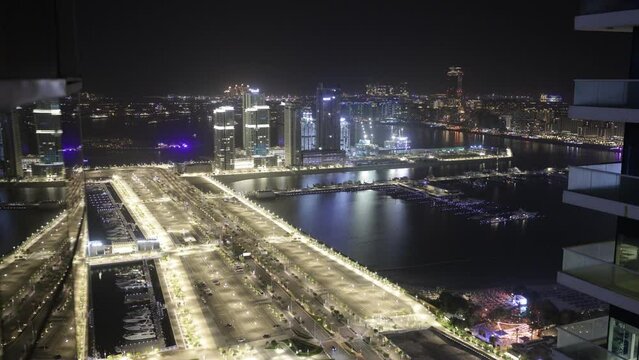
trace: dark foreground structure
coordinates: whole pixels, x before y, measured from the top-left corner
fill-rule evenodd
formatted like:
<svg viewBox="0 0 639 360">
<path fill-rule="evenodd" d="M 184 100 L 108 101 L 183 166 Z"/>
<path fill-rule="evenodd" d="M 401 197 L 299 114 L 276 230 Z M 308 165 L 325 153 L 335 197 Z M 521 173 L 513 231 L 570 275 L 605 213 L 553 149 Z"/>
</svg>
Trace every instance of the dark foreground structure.
<svg viewBox="0 0 639 360">
<path fill-rule="evenodd" d="M 614 1 L 592 0 L 581 2 L 580 14 L 575 18 L 575 29 L 579 31 L 612 31 L 632 33 L 632 46 L 628 79 L 617 80 L 575 80 L 574 103 L 569 110 L 570 117 L 594 121 L 625 121 L 624 149 L 621 163 L 571 167 L 568 188 L 563 197 L 565 203 L 617 216 L 616 240 L 579 246 L 564 249 L 563 266 L 558 275 L 559 283 L 611 304 L 609 316 L 572 324 L 559 328 L 555 359 L 637 359 L 639 354 L 639 267 L 639 133 L 639 4 L 635 1 Z"/>
</svg>

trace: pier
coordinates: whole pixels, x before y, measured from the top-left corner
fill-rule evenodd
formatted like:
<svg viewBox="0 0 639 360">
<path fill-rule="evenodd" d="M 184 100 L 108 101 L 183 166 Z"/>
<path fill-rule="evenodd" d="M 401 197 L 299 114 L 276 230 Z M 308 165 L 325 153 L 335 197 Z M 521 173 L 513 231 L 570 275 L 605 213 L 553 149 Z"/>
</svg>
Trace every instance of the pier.
<svg viewBox="0 0 639 360">
<path fill-rule="evenodd" d="M 265 190 L 252 193 L 248 195 L 260 199 L 269 199 L 279 197 L 285 197 L 359 191 L 374 190 L 396 199 L 415 202 L 447 212 L 466 217 L 469 220 L 496 226 L 513 222 L 521 222 L 538 218 L 542 215 L 535 212 L 524 211 L 523 209 L 509 208 L 491 201 L 467 196 L 463 191 L 434 184 L 446 181 L 458 181 L 493 180 L 501 182 L 504 178 L 509 182 L 529 176 L 547 176 L 562 175 L 562 170 L 547 169 L 539 171 L 522 171 L 516 170 L 503 173 L 490 172 L 486 173 L 471 172 L 460 176 L 441 177 L 425 179 L 420 181 L 408 180 L 394 180 L 382 182 L 366 183 L 354 183 L 350 182 L 341 184 L 319 185 L 302 189 L 276 190 Z"/>
<path fill-rule="evenodd" d="M 350 182 L 338 184 L 322 185 L 298 189 L 288 189 L 284 190 L 272 189 L 257 191 L 248 195 L 260 199 L 265 199 L 283 196 L 296 196 L 322 194 L 340 192 L 349 192 L 371 190 L 389 190 L 399 187 L 414 192 L 424 193 L 431 196 L 439 197 L 451 195 L 460 195 L 460 192 L 442 188 L 432 184 L 434 183 L 448 181 L 452 181 L 520 177 L 562 174 L 567 169 L 547 169 L 535 171 L 521 171 L 517 170 L 505 172 L 471 172 L 461 175 L 437 177 L 429 177 L 421 181 L 401 181 L 397 180 L 369 183 L 354 183 Z M 413 185 L 421 182 L 419 186 Z"/>
</svg>

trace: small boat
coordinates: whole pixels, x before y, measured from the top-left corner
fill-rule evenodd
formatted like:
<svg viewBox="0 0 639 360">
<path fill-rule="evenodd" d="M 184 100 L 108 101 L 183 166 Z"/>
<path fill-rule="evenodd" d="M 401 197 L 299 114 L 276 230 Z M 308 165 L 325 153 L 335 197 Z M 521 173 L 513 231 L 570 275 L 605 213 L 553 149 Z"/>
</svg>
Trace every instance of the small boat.
<svg viewBox="0 0 639 360">
<path fill-rule="evenodd" d="M 154 331 L 147 330 L 147 331 L 136 332 L 130 333 L 123 335 L 123 338 L 130 341 L 143 340 L 151 339 L 156 337 L 156 335 Z"/>
<path fill-rule="evenodd" d="M 497 225 L 501 223 L 507 222 L 508 220 L 507 218 L 496 216 L 497 217 L 492 217 L 488 219 L 482 221 L 481 223 L 495 225 Z"/>
</svg>

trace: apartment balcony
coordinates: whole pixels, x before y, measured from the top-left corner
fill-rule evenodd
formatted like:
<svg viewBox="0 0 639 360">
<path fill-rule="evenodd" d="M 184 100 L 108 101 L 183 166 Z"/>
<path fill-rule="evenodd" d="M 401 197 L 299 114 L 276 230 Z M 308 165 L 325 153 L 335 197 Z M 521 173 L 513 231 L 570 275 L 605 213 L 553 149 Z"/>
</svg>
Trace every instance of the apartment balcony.
<svg viewBox="0 0 639 360">
<path fill-rule="evenodd" d="M 574 103 L 569 109 L 569 116 L 573 118 L 588 120 L 629 122 L 634 123 L 639 122 L 639 80 L 631 79 L 608 79 L 588 80 L 582 79 L 574 81 Z"/>
<path fill-rule="evenodd" d="M 557 345 L 553 352 L 553 358 L 559 360 L 568 359 L 591 360 L 622 360 L 622 358 L 606 350 L 605 346 L 607 341 L 609 318 L 608 316 L 557 327 Z"/>
<path fill-rule="evenodd" d="M 639 272 L 623 267 L 614 263 L 615 251 L 615 244 L 613 241 L 583 245 L 563 249 L 563 259 L 562 270 L 558 273 L 557 282 L 563 285 L 596 298 L 605 302 L 634 313 L 639 313 Z"/>
<path fill-rule="evenodd" d="M 639 177 L 620 174 L 621 168 L 621 163 L 606 164 L 574 167 L 569 167 L 568 188 L 563 194 L 563 202 L 569 204 L 602 212 L 613 215 L 639 220 Z"/>
<path fill-rule="evenodd" d="M 639 24 L 639 4 L 634 0 L 581 0 L 580 5 L 579 16 L 575 17 L 575 30 L 590 31 L 603 31 L 632 32 L 632 27 Z"/>
</svg>

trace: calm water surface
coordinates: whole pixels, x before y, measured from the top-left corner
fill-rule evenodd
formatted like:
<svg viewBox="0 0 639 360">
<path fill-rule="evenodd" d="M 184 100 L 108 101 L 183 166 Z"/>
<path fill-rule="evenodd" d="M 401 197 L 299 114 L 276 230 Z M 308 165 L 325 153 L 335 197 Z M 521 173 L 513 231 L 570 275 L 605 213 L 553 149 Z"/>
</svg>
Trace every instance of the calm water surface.
<svg viewBox="0 0 639 360">
<path fill-rule="evenodd" d="M 538 177 L 513 185 L 491 182 L 483 189 L 464 188 L 469 196 L 489 200 L 505 206 L 539 212 L 544 217 L 525 223 L 513 223 L 497 226 L 485 225 L 424 204 L 395 199 L 377 191 L 370 191 L 286 197 L 261 202 L 292 224 L 358 261 L 406 285 L 470 287 L 512 284 L 552 283 L 561 264 L 562 247 L 575 244 L 607 240 L 614 235 L 615 217 L 563 204 L 561 198 L 567 179 Z M 516 158 L 499 163 L 500 170 L 515 166 L 523 170 L 529 170 L 616 161 L 618 155 L 612 152 L 478 135 L 472 135 L 435 129 L 420 129 L 418 135 L 413 135 L 414 147 L 438 147 L 468 145 L 509 146 Z M 234 189 L 244 192 L 262 189 L 294 188 L 352 180 L 371 181 L 405 176 L 416 180 L 431 175 L 455 175 L 465 171 L 497 168 L 494 163 L 408 169 L 391 169 L 274 177 L 236 181 L 226 180 Z"/>
</svg>

